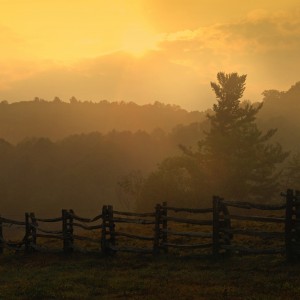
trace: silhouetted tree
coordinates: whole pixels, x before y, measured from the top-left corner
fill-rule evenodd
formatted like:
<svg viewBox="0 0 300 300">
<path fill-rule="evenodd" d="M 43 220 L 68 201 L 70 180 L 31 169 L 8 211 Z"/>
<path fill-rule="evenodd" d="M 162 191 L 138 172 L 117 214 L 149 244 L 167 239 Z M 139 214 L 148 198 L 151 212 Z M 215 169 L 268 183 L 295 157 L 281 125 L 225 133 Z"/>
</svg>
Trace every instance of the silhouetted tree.
<svg viewBox="0 0 300 300">
<path fill-rule="evenodd" d="M 53 100 L 53 103 L 61 103 L 62 101 L 59 97 L 55 96 Z"/>
<path fill-rule="evenodd" d="M 263 104 L 251 104 L 247 102 L 240 102 L 245 89 L 246 75 L 240 76 L 236 73 L 227 74 L 218 72 L 217 83 L 212 82 L 211 86 L 216 95 L 217 102 L 213 107 L 213 113 L 208 115 L 209 129 L 199 142 L 197 150 L 182 146 L 183 156 L 166 159 L 160 164 L 158 169 L 151 174 L 145 182 L 142 196 L 147 202 L 153 199 L 168 200 L 192 204 L 198 201 L 207 201 L 214 194 L 233 199 L 241 198 L 242 199 L 268 200 L 278 191 L 280 172 L 277 167 L 288 155 L 279 144 L 271 144 L 270 140 L 276 132 L 275 128 L 264 133 L 258 129 L 256 122 L 256 116 Z"/>
<path fill-rule="evenodd" d="M 75 104 L 79 103 L 79 102 L 76 97 L 72 96 L 69 101 L 70 101 L 71 104 Z"/>
<path fill-rule="evenodd" d="M 195 207 L 199 205 L 199 199 L 203 202 L 210 201 L 205 190 L 205 183 L 206 181 L 204 172 L 201 172 L 201 168 L 193 158 L 189 156 L 179 156 L 175 157 L 171 157 L 166 159 L 161 162 L 156 170 L 152 172 L 144 182 L 141 192 L 142 203 L 138 203 L 138 207 L 146 207 L 150 209 L 152 207 L 158 202 L 167 201 L 171 204 L 182 204 Z"/>
<path fill-rule="evenodd" d="M 258 129 L 256 122 L 256 116 L 263 104 L 253 105 L 249 103 L 240 103 L 245 89 L 246 74 L 240 76 L 236 73 L 226 74 L 221 72 L 217 74 L 218 83 L 212 82 L 211 86 L 216 95 L 217 103 L 213 107 L 214 114 L 208 116 L 210 123 L 210 130 L 199 144 L 198 156 L 201 155 L 206 167 L 211 182 L 211 186 L 215 192 L 225 197 L 243 197 L 252 197 L 261 199 L 272 196 L 277 191 L 279 175 L 276 166 L 284 161 L 289 153 L 283 151 L 281 145 L 269 143 L 272 136 L 276 133 L 277 129 L 272 129 L 264 133 Z"/>
</svg>

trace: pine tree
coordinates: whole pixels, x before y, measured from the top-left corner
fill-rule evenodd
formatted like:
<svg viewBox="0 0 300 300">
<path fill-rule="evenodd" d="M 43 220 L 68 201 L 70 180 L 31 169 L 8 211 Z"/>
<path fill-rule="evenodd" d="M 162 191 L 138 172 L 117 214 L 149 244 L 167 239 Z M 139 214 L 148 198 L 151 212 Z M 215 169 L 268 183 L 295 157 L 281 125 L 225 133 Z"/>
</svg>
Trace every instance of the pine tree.
<svg viewBox="0 0 300 300">
<path fill-rule="evenodd" d="M 282 163 L 288 155 L 279 144 L 271 144 L 270 140 L 277 130 L 273 129 L 264 134 L 259 130 L 255 122 L 257 114 L 262 107 L 262 104 L 256 105 L 240 101 L 245 89 L 246 75 L 218 73 L 217 76 L 218 83 L 212 82 L 211 86 L 216 95 L 218 103 L 213 106 L 214 114 L 208 116 L 210 121 L 210 130 L 206 135 L 205 139 L 199 142 L 199 151 L 205 164 L 212 190 L 222 196 L 232 198 L 252 198 L 261 199 L 266 197 L 269 198 L 277 192 L 279 173 L 276 168 L 278 164 Z"/>
<path fill-rule="evenodd" d="M 143 206 L 147 203 L 153 205 L 153 199 L 164 199 L 176 204 L 195 205 L 200 202 L 205 203 L 210 203 L 212 195 L 218 195 L 227 199 L 247 201 L 267 201 L 277 194 L 281 175 L 279 166 L 289 154 L 283 151 L 281 145 L 272 143 L 271 140 L 277 129 L 271 129 L 265 133 L 259 130 L 256 123 L 257 113 L 262 109 L 262 104 L 251 104 L 241 100 L 245 89 L 246 75 L 218 73 L 217 78 L 217 83 L 211 83 L 212 88 L 216 95 L 217 102 L 213 107 L 213 113 L 207 116 L 210 126 L 203 139 L 199 141 L 197 151 L 181 145 L 182 155 L 166 159 L 159 165 L 158 169 L 151 173 L 145 180 L 141 190 L 141 202 Z"/>
</svg>

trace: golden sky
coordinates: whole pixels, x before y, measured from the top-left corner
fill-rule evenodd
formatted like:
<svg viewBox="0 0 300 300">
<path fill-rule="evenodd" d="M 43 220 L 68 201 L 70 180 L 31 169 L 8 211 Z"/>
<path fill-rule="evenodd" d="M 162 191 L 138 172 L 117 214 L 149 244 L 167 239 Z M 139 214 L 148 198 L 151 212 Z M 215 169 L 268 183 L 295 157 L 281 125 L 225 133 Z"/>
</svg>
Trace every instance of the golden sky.
<svg viewBox="0 0 300 300">
<path fill-rule="evenodd" d="M 215 101 L 208 82 L 215 80 L 217 71 L 236 72 L 248 75 L 246 97 L 253 101 L 261 100 L 261 92 L 266 89 L 288 89 L 291 85 L 300 80 L 300 4 L 299 0 L 254 0 L 250 1 L 196 0 L 72 0 L 0 0 L 0 42 L 1 46 L 0 69 L 0 100 L 16 101 L 29 100 L 37 96 L 50 100 L 56 95 L 66 101 L 73 95 L 82 100 L 134 101 L 141 104 L 156 101 L 178 104 L 187 109 L 206 109 Z"/>
</svg>

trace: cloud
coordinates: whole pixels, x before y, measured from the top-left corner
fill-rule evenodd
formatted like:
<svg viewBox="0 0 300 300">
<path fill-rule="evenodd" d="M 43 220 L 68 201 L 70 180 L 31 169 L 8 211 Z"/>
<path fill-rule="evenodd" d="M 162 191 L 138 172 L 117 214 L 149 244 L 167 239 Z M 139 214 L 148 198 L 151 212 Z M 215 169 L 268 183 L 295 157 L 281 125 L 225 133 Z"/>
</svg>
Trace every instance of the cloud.
<svg viewBox="0 0 300 300">
<path fill-rule="evenodd" d="M 182 52 L 192 52 L 196 51 L 200 52 L 205 49 L 209 50 L 215 54 L 230 53 L 237 52 L 241 54 L 250 53 L 262 54 L 270 51 L 293 50 L 299 50 L 300 44 L 300 10 L 289 14 L 281 12 L 270 14 L 262 10 L 257 10 L 252 12 L 244 19 L 242 19 L 237 22 L 218 24 L 210 26 L 199 28 L 195 30 L 187 30 L 169 34 L 161 44 L 161 49 L 169 49 L 174 47 L 176 51 L 180 46 Z"/>
<path fill-rule="evenodd" d="M 37 72 L 48 68 L 50 62 L 42 61 L 37 61 L 33 55 L 31 49 L 31 45 L 20 35 L 8 27 L 0 24 L 0 43 L 1 47 L 0 66 L 0 90 L 5 90 L 10 88 L 11 83 L 27 78 L 33 75 Z"/>
<path fill-rule="evenodd" d="M 9 95 L 8 98 L 13 98 L 9 96 L 14 93 L 19 100 L 22 96 L 22 90 L 15 90 L 17 86 L 28 80 L 29 81 L 35 81 L 36 76 L 42 72 L 51 70 L 55 65 L 55 63 L 51 61 L 38 61 L 31 59 L 26 60 L 22 59 L 6 59 L 0 58 L 0 95 Z"/>
<path fill-rule="evenodd" d="M 68 66 L 64 65 L 59 66 L 51 62 L 42 62 L 33 64 L 29 61 L 22 64 L 16 64 L 16 68 L 22 69 L 24 74 L 22 78 L 11 80 L 8 88 L 0 90 L 0 98 L 12 101 L 31 99 L 36 96 L 48 99 L 58 96 L 66 100 L 73 96 L 83 100 L 98 100 L 107 99 L 111 101 L 132 101 L 143 104 L 157 100 L 180 105 L 188 109 L 205 109 L 212 106 L 214 99 L 209 82 L 215 80 L 217 72 L 221 71 L 248 74 L 247 88 L 245 95 L 248 99 L 256 101 L 261 99 L 260 93 L 267 89 L 279 89 L 286 90 L 299 79 L 300 59 L 300 11 L 271 13 L 261 10 L 257 10 L 250 13 L 243 19 L 233 22 L 216 24 L 191 30 L 186 30 L 165 34 L 158 45 L 158 49 L 138 58 L 122 52 L 118 52 L 100 56 L 92 59 L 86 59 Z"/>
<path fill-rule="evenodd" d="M 219 71 L 222 70 L 229 72 L 237 71 L 241 73 L 247 73 L 253 78 L 252 95 L 255 95 L 254 90 L 267 89 L 269 85 L 273 84 L 273 88 L 280 88 L 299 80 L 300 59 L 298 53 L 300 53 L 300 11 L 268 13 L 267 11 L 259 10 L 250 12 L 247 17 L 234 22 L 229 23 L 215 24 L 211 26 L 202 27 L 195 30 L 187 30 L 174 33 L 167 36 L 165 40 L 161 42 L 160 47 L 161 51 L 167 53 L 170 60 L 189 66 L 202 73 L 202 80 L 207 80 Z M 203 77 L 203 72 L 207 75 Z"/>
<path fill-rule="evenodd" d="M 36 96 L 49 100 L 54 98 L 54 96 L 58 96 L 64 100 L 68 100 L 73 95 L 79 99 L 97 101 L 105 99 L 112 101 L 133 101 L 141 104 L 150 102 L 159 101 L 181 105 L 189 109 L 194 105 L 184 104 L 187 99 L 194 104 L 202 97 L 198 82 L 197 75 L 190 68 L 171 62 L 161 53 L 153 51 L 143 57 L 138 59 L 131 55 L 121 52 L 114 53 L 92 59 L 84 60 L 79 63 L 70 66 L 58 67 L 53 67 L 52 69 L 39 72 L 32 76 L 12 83 L 10 89 L 0 91 L 0 98 L 10 101 L 23 100 L 28 100 L 32 99 Z"/>
</svg>

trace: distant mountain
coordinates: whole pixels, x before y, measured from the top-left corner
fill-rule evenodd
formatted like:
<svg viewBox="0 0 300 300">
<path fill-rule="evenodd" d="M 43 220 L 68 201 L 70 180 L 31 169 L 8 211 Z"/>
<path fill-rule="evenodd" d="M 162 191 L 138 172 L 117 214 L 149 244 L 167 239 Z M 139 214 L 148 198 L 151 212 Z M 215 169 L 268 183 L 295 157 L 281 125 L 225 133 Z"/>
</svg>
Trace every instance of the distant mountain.
<svg viewBox="0 0 300 300">
<path fill-rule="evenodd" d="M 122 131 L 126 130 L 134 132 L 140 130 L 151 132 L 156 128 L 160 128 L 166 132 L 170 132 L 177 124 L 187 125 L 194 122 L 200 122 L 205 119 L 206 113 L 197 111 L 189 112 L 178 106 L 155 102 L 154 104 L 140 105 L 133 103 L 100 101 L 99 103 L 87 102 L 81 102 L 72 97 L 69 103 L 64 102 L 57 98 L 50 102 L 37 98 L 32 101 L 25 101 L 8 104 L 5 100 L 0 103 L 0 137 L 10 142 L 15 143 L 29 137 L 45 137 L 55 140 L 60 139 L 73 134 L 95 132 L 107 133 L 113 130 Z"/>
</svg>

